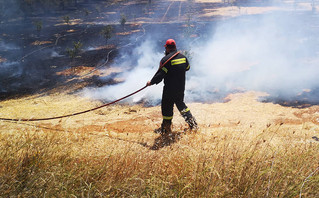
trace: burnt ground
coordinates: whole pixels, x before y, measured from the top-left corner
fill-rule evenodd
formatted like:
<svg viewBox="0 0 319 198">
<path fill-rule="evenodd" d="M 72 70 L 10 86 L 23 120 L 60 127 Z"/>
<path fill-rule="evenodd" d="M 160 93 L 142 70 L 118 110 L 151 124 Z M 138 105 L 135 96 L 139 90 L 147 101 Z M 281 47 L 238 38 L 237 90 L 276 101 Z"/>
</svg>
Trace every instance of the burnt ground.
<svg viewBox="0 0 319 198">
<path fill-rule="evenodd" d="M 33 14 L 32 16 L 3 19 L 0 24 L 0 65 L 1 69 L 0 90 L 0 100 L 39 93 L 46 93 L 51 90 L 56 91 L 69 89 L 73 92 L 86 86 L 100 86 L 117 83 L 111 77 L 101 81 L 99 69 L 108 68 L 123 51 L 127 53 L 139 44 L 140 40 L 146 37 L 152 37 L 156 38 L 166 36 L 161 40 L 157 40 L 158 50 L 162 51 L 162 43 L 169 37 L 175 37 L 184 38 L 186 42 L 209 37 L 206 32 L 211 32 L 211 25 L 220 20 L 226 20 L 222 15 L 205 15 L 205 10 L 210 10 L 218 8 L 226 8 L 232 5 L 217 2 L 213 3 L 204 1 L 164 1 L 160 2 L 154 1 L 150 4 L 146 1 L 120 1 L 114 4 L 101 1 L 89 1 L 89 3 L 81 3 L 74 7 L 68 8 L 63 10 L 59 9 L 46 13 Z M 318 104 L 316 97 L 318 88 L 292 98 L 284 98 L 279 95 L 268 97 L 264 100 L 284 105 L 300 107 Z M 264 1 L 252 1 L 248 6 L 247 1 L 240 1 L 235 6 L 258 7 L 269 6 Z M 99 34 L 106 25 L 113 26 L 113 36 L 107 41 Z M 78 54 L 73 58 L 69 56 L 68 49 L 73 49 L 73 42 L 80 42 L 82 46 Z M 127 18 L 127 22 L 123 28 L 119 23 L 120 17 L 123 12 Z M 41 20 L 43 25 L 41 31 L 37 31 L 35 22 Z M 64 15 L 70 17 L 69 25 L 63 20 Z M 223 93 L 220 99 L 229 93 Z M 259 14 L 249 16 L 254 18 Z M 187 48 L 182 44 L 181 48 Z"/>
<path fill-rule="evenodd" d="M 0 84 L 0 99 L 4 99 L 42 92 L 58 87 L 70 86 L 81 83 L 84 86 L 101 86 L 106 84 L 115 83 L 110 80 L 103 82 L 91 71 L 100 68 L 106 68 L 111 64 L 113 59 L 118 56 L 119 49 L 128 51 L 138 44 L 133 38 L 143 36 L 149 32 L 160 32 L 157 34 L 165 34 L 166 37 L 172 37 L 185 32 L 185 22 L 182 16 L 186 16 L 188 12 L 193 12 L 195 8 L 186 3 L 174 2 L 156 3 L 150 4 L 146 1 L 129 3 L 125 1 L 112 4 L 99 1 L 91 1 L 87 4 L 78 4 L 78 8 L 71 8 L 63 10 L 55 10 L 46 14 L 42 13 L 26 17 L 21 17 L 6 19 L 1 22 L 0 39 L 0 48 L 1 66 L 2 70 Z M 112 38 L 107 40 L 101 36 L 100 32 L 107 25 L 111 25 L 113 29 Z M 72 57 L 68 54 L 68 50 L 73 48 L 73 42 L 80 42 L 83 46 L 77 55 Z M 121 12 L 125 14 L 127 18 L 127 22 L 123 28 L 119 23 L 120 16 Z M 83 70 L 88 70 L 78 73 L 69 73 L 64 76 L 63 70 L 75 71 L 76 66 Z M 38 31 L 35 23 L 42 20 L 42 29 Z M 62 18 L 66 16 L 70 18 L 69 25 Z M 178 15 L 175 9 L 169 9 L 174 6 L 180 9 Z M 162 41 L 158 41 L 159 46 L 162 47 Z M 83 81 L 82 76 L 85 76 L 85 84 Z M 215 3 L 209 5 L 215 7 Z"/>
<path fill-rule="evenodd" d="M 90 67 L 94 68 L 107 67 L 118 54 L 118 49 L 130 42 L 132 34 L 139 35 L 143 34 L 142 24 L 134 21 L 139 18 L 147 16 L 152 12 L 152 8 L 145 3 L 137 3 L 130 5 L 123 5 L 123 3 L 109 5 L 99 1 L 91 1 L 91 4 L 84 4 L 75 9 L 59 10 L 48 14 L 48 16 L 41 14 L 24 18 L 10 19 L 1 22 L 0 39 L 0 48 L 1 66 L 2 70 L 0 82 L 0 98 L 5 99 L 9 97 L 14 97 L 40 92 L 54 88 L 65 84 L 72 85 L 84 81 L 81 79 L 74 79 L 74 77 L 80 78 L 78 74 L 73 74 L 63 75 L 64 70 L 72 68 L 79 67 L 88 69 L 87 74 L 91 71 Z M 113 27 L 113 37 L 107 41 L 100 35 L 101 29 L 109 24 Z M 80 52 L 72 59 L 68 54 L 68 48 L 72 50 L 74 42 L 81 42 L 83 45 Z M 118 22 L 120 12 L 128 14 L 131 19 L 130 24 L 126 24 L 124 29 Z M 111 82 L 97 82 L 95 76 L 90 74 L 86 81 L 85 85 L 100 85 Z M 41 20 L 43 25 L 41 31 L 37 31 L 34 22 Z M 63 16 L 70 16 L 70 24 L 66 24 L 63 20 Z M 150 24 L 149 28 L 153 28 Z M 159 25 L 155 25 L 160 29 Z"/>
</svg>

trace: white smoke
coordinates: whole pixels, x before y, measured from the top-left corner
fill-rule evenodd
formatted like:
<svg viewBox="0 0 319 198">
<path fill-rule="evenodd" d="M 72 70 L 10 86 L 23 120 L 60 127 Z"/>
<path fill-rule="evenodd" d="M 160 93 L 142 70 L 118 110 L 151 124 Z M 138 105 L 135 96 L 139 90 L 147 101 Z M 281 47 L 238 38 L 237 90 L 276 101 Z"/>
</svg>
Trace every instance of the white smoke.
<svg viewBox="0 0 319 198">
<path fill-rule="evenodd" d="M 110 85 L 95 89 L 96 90 L 86 89 L 84 92 L 85 95 L 97 99 L 101 99 L 114 100 L 120 98 L 129 94 L 145 86 L 147 82 L 152 78 L 154 74 L 157 70 L 162 55 L 154 50 L 154 44 L 151 40 L 147 40 L 140 45 L 142 46 L 137 46 L 133 53 L 131 57 L 125 54 L 118 59 L 123 61 L 117 66 L 126 69 L 126 71 L 122 72 L 117 78 L 125 79 L 124 82 L 114 85 Z M 126 100 L 126 101 L 131 102 L 139 102 L 142 98 L 147 98 L 151 101 L 159 99 L 161 95 L 161 89 L 158 87 L 152 86 L 154 87 L 148 87 L 146 91 L 141 92 Z M 138 57 L 137 62 L 133 61 L 132 57 L 133 57 Z"/>
<path fill-rule="evenodd" d="M 270 94 L 286 97 L 294 96 L 306 89 L 310 90 L 319 87 L 317 78 L 319 71 L 317 67 L 319 59 L 315 58 L 319 53 L 319 41 L 317 36 L 305 21 L 312 21 L 311 14 L 303 14 L 297 15 L 291 12 L 275 12 L 266 14 L 253 16 L 249 15 L 242 17 L 221 21 L 215 25 L 214 30 L 208 37 L 197 39 L 197 44 L 192 45 L 191 69 L 187 74 L 186 91 L 185 98 L 187 102 L 205 102 L 218 100 L 223 95 L 238 90 L 247 90 L 264 91 Z M 164 55 L 155 50 L 156 44 L 152 41 L 148 40 L 135 48 L 131 56 L 123 55 L 120 59 L 124 59 L 120 67 L 132 66 L 132 69 L 118 76 L 126 80 L 121 84 L 103 87 L 96 90 L 85 90 L 86 94 L 95 98 L 113 100 L 124 96 L 143 86 L 153 76 L 157 69 L 160 59 Z M 144 98 L 151 103 L 157 101 L 161 98 L 162 85 L 155 85 L 130 99 L 130 102 L 136 102 Z M 136 65 L 132 65 L 131 57 L 138 57 Z M 162 40 L 169 39 L 162 34 Z M 177 44 L 183 41 L 176 38 Z"/>
<path fill-rule="evenodd" d="M 51 53 L 51 57 L 55 58 L 58 57 L 63 57 L 66 55 L 62 55 L 55 51 L 52 51 Z"/>
<path fill-rule="evenodd" d="M 295 95 L 305 89 L 311 89 L 319 85 L 317 78 L 319 71 L 317 68 L 318 60 L 314 62 L 309 60 L 314 59 L 315 51 L 318 52 L 319 46 L 313 47 L 314 42 L 318 43 L 318 39 L 309 33 L 304 22 L 306 16 L 297 16 L 293 14 L 284 14 L 272 13 L 255 18 L 251 16 L 244 17 L 219 23 L 215 32 L 208 41 L 193 49 L 194 55 L 192 63 L 193 71 L 189 79 L 187 88 L 189 97 L 196 101 L 200 95 L 202 100 L 206 101 L 213 100 L 217 91 L 252 90 L 265 91 L 271 94 L 279 95 L 287 97 Z"/>
<path fill-rule="evenodd" d="M 14 44 L 8 43 L 1 41 L 0 42 L 0 51 L 4 51 L 17 50 L 21 48 L 18 47 Z"/>
</svg>

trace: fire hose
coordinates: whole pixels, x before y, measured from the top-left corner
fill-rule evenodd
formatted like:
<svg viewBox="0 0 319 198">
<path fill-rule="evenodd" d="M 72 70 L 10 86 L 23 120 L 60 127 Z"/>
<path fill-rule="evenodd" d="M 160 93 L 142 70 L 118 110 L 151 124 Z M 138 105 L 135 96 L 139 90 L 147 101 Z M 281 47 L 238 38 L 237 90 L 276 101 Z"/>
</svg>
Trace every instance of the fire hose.
<svg viewBox="0 0 319 198">
<path fill-rule="evenodd" d="M 57 119 L 69 117 L 78 115 L 90 112 L 110 105 L 116 103 L 129 97 L 145 89 L 148 85 L 145 85 L 145 86 L 134 92 L 121 98 L 94 108 L 79 112 L 71 114 L 63 115 L 64 116 L 59 116 L 44 118 L 32 118 L 28 119 L 24 118 L 17 119 L 19 118 L 1 118 L 0 116 L 0 120 L 7 121 L 17 121 L 15 122 L 22 121 L 41 121 Z M 179 51 L 173 55 L 165 62 L 162 64 L 160 64 L 158 71 L 163 67 L 173 58 L 181 52 Z"/>
<path fill-rule="evenodd" d="M 142 88 L 132 93 L 114 101 L 110 102 L 94 108 L 87 110 L 71 114 L 60 116 L 44 118 L 38 118 L 24 119 L 20 119 L 4 118 L 0 118 L 0 120 L 7 121 L 41 121 L 57 119 L 68 117 L 69 117 L 86 113 L 99 109 L 104 107 L 115 103 L 125 99 L 141 91 L 147 87 L 147 85 Z"/>
</svg>

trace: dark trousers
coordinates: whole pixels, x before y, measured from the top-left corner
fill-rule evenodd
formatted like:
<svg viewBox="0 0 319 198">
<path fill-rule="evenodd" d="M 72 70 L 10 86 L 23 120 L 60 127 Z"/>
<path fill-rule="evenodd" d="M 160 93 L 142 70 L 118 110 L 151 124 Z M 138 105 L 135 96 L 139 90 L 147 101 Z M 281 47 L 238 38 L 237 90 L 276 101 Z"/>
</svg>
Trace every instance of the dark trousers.
<svg viewBox="0 0 319 198">
<path fill-rule="evenodd" d="M 163 120 L 172 120 L 173 116 L 173 110 L 174 104 L 175 104 L 180 112 L 188 108 L 184 102 L 184 91 L 180 92 L 176 92 L 166 91 L 164 88 L 163 92 L 162 97 L 161 107 L 163 118 Z"/>
</svg>

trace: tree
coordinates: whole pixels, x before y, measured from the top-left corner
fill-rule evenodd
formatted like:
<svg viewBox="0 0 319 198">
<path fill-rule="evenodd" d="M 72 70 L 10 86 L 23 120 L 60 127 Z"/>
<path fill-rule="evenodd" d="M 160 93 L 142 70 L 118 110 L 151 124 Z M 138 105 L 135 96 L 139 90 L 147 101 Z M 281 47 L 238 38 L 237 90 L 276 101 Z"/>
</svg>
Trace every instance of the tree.
<svg viewBox="0 0 319 198">
<path fill-rule="evenodd" d="M 122 25 L 123 29 L 125 29 L 125 24 L 127 20 L 126 21 L 126 17 L 125 14 L 121 14 L 120 24 Z"/>
<path fill-rule="evenodd" d="M 104 27 L 100 33 L 106 40 L 106 42 L 112 37 L 113 29 L 114 28 L 110 25 L 106 25 L 108 26 Z"/>
<path fill-rule="evenodd" d="M 43 22 L 41 20 L 33 22 L 34 25 L 37 31 L 38 35 L 39 36 L 43 26 Z"/>
<path fill-rule="evenodd" d="M 85 8 L 84 10 L 85 16 L 88 16 L 90 14 L 89 10 Z"/>
<path fill-rule="evenodd" d="M 73 47 L 72 49 L 68 48 L 66 49 L 68 54 L 70 58 L 74 59 L 80 52 L 83 45 L 80 41 L 76 42 L 73 42 Z"/>
<path fill-rule="evenodd" d="M 65 23 L 68 25 L 70 24 L 70 17 L 67 15 L 62 17 Z"/>
</svg>

